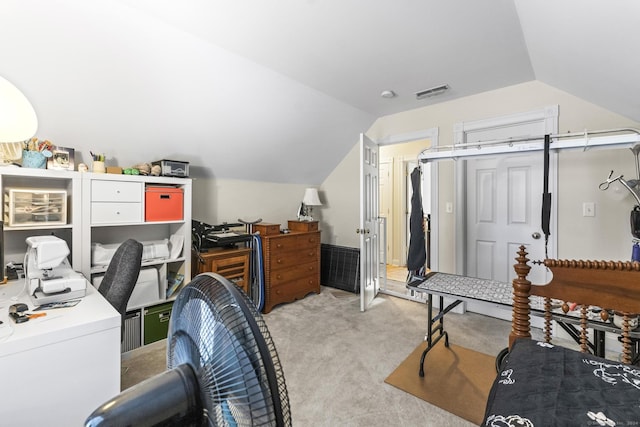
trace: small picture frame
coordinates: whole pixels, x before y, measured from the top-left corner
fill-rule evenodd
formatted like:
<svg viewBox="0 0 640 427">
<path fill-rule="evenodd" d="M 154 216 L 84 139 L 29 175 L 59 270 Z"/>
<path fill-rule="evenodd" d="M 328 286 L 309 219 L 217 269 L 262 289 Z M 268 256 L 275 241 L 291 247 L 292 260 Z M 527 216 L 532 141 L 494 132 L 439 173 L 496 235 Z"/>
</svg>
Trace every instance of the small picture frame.
<svg viewBox="0 0 640 427">
<path fill-rule="evenodd" d="M 52 156 L 48 158 L 47 163 L 47 169 L 58 170 L 66 170 L 73 171 L 75 166 L 74 161 L 74 149 L 65 147 L 55 146 L 51 146 L 50 151 L 52 152 Z"/>
</svg>

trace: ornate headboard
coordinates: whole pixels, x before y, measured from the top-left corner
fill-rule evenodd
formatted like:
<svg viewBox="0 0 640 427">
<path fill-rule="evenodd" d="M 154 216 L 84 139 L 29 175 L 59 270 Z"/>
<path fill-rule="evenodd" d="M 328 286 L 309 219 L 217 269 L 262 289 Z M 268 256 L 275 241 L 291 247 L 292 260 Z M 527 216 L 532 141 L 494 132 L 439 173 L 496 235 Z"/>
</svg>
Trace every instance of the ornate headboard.
<svg viewBox="0 0 640 427">
<path fill-rule="evenodd" d="M 531 268 L 525 247 L 520 245 L 514 268 L 518 277 L 513 280 L 513 303 L 512 328 L 509 338 L 509 347 L 518 338 L 530 338 L 530 318 L 529 295 L 537 295 L 545 298 L 545 340 L 551 340 L 551 298 L 565 302 L 570 301 L 581 305 L 581 351 L 587 351 L 587 307 L 591 305 L 600 307 L 606 310 L 614 310 L 623 314 L 622 332 L 623 354 L 623 362 L 630 363 L 630 355 L 629 320 L 630 316 L 640 313 L 640 262 L 620 261 L 594 261 L 560 260 L 547 259 L 543 263 L 554 275 L 548 284 L 533 284 L 526 278 Z M 603 320 L 607 320 L 607 312 L 603 310 Z"/>
</svg>

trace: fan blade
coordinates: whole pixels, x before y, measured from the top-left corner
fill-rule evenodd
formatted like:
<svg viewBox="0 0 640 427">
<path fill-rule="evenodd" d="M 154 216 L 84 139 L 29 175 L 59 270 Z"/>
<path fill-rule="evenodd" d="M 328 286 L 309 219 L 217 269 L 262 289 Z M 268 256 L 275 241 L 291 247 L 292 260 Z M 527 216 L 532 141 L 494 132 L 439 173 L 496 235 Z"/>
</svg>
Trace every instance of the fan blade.
<svg viewBox="0 0 640 427">
<path fill-rule="evenodd" d="M 85 420 L 85 427 L 103 427 L 121 425 L 129 425 L 140 427 L 163 425 L 196 426 L 202 425 L 202 406 L 199 387 L 193 370 L 188 364 L 182 364 L 175 368 L 153 377 L 128 389 L 99 407 Z"/>
</svg>

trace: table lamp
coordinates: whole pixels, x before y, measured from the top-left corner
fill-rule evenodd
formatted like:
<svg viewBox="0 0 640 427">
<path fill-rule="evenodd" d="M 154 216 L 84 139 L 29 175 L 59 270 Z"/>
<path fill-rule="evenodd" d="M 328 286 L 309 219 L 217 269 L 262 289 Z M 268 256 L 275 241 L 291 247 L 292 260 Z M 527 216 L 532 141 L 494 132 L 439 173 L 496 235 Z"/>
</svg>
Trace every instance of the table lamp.
<svg viewBox="0 0 640 427">
<path fill-rule="evenodd" d="M 35 135 L 37 128 L 37 119 L 36 114 L 32 106 L 26 97 L 10 82 L 0 76 L 0 142 L 19 142 L 27 140 Z"/>
<path fill-rule="evenodd" d="M 36 114 L 31 104 L 21 91 L 8 81 L 0 76 L 0 144 L 0 163 L 19 159 L 22 153 L 21 146 L 22 142 L 29 139 L 35 135 L 38 123 Z"/>
<path fill-rule="evenodd" d="M 312 212 L 312 206 L 321 206 L 322 204 L 319 198 L 318 192 L 316 188 L 306 188 L 304 196 L 302 202 L 306 209 L 306 213 L 304 219 L 300 220 L 309 221 L 313 221 Z"/>
<path fill-rule="evenodd" d="M 0 164 L 2 164 L 20 159 L 22 154 L 21 145 L 22 141 L 28 140 L 35 135 L 37 128 L 37 117 L 32 106 L 26 97 L 12 84 L 1 76 L 0 79 Z M 4 243 L 3 226 L 2 221 L 0 221 L 0 281 L 4 281 Z"/>
</svg>

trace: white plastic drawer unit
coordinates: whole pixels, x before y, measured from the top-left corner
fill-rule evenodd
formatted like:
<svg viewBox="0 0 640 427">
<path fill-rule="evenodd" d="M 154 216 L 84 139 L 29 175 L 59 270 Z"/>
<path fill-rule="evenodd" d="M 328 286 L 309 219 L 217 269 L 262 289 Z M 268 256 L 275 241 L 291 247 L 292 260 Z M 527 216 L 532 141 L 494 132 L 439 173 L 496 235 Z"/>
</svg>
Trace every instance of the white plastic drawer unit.
<svg viewBox="0 0 640 427">
<path fill-rule="evenodd" d="M 118 223 L 131 223 L 142 222 L 143 207 L 142 203 L 143 189 L 143 183 L 139 182 L 130 182 L 99 180 L 95 180 L 91 182 L 91 222 L 95 224 Z"/>
<path fill-rule="evenodd" d="M 4 221 L 6 225 L 13 227 L 23 227 L 57 225 L 63 225 L 67 224 L 67 192 L 63 190 L 35 189 L 29 188 L 7 188 L 5 192 L 4 209 Z"/>
</svg>

